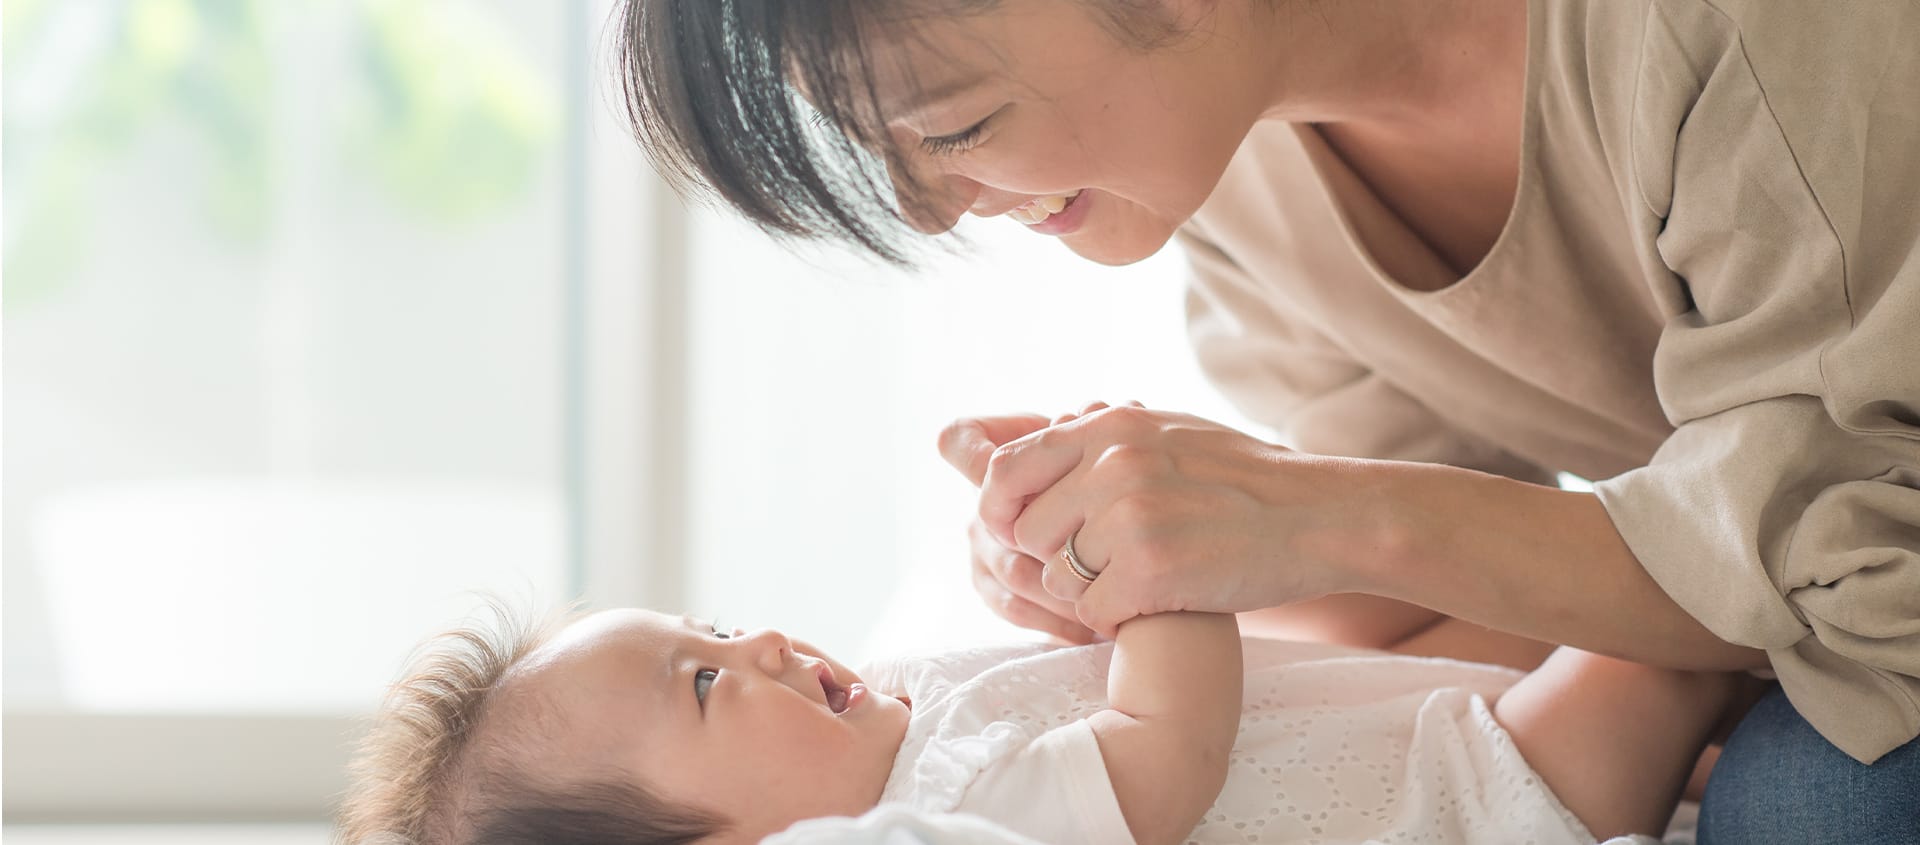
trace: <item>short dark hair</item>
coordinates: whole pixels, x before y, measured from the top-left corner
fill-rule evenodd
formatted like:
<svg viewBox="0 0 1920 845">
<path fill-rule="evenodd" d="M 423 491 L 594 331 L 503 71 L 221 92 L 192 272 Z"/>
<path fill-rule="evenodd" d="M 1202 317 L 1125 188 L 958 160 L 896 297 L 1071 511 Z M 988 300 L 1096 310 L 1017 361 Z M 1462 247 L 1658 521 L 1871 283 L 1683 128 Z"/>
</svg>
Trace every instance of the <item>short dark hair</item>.
<svg viewBox="0 0 1920 845">
<path fill-rule="evenodd" d="M 870 119 L 878 111 L 872 59 L 858 30 L 876 25 L 873 11 L 861 0 L 627 0 L 620 19 L 619 72 L 628 115 L 639 141 L 667 182 L 681 194 L 719 198 L 768 233 L 798 239 L 828 239 L 853 244 L 892 264 L 910 263 L 899 240 L 910 228 L 896 205 L 885 165 L 903 163 Z M 811 105 L 798 101 L 797 90 L 810 92 Z"/>
<path fill-rule="evenodd" d="M 473 815 L 471 833 L 463 841 L 472 845 L 688 845 L 713 836 L 725 827 L 714 816 L 669 803 L 643 787 L 615 777 L 601 777 L 584 784 L 556 788 L 538 785 L 503 772 L 485 779 L 498 781 L 481 785 L 472 797 L 482 809 Z"/>
<path fill-rule="evenodd" d="M 488 598 L 491 621 L 473 620 L 433 637 L 418 648 L 401 680 L 391 686 L 350 767 L 351 785 L 337 809 L 334 839 L 342 845 L 509 845 L 540 843 L 630 845 L 682 845 L 724 830 L 725 820 L 697 809 L 672 804 L 621 772 L 600 772 L 562 784 L 547 782 L 516 764 L 537 733 L 519 718 L 502 718 L 501 680 L 529 653 L 584 612 L 578 606 L 561 615 L 537 620 L 496 597 Z"/>
<path fill-rule="evenodd" d="M 974 14 L 996 7 L 1001 0 L 627 0 L 618 15 L 618 71 L 627 112 L 637 139 L 668 183 L 682 195 L 719 199 L 777 238 L 842 241 L 894 265 L 911 265 L 912 252 L 902 242 L 916 234 L 896 204 L 888 167 L 907 181 L 905 202 L 918 207 L 926 194 L 906 156 L 871 119 L 879 113 L 872 54 L 864 43 L 876 30 L 911 37 L 911 22 L 932 14 Z M 1180 32 L 1158 0 L 1088 0 L 1120 42 L 1142 49 L 1159 46 Z M 795 92 L 807 91 L 809 106 Z"/>
</svg>

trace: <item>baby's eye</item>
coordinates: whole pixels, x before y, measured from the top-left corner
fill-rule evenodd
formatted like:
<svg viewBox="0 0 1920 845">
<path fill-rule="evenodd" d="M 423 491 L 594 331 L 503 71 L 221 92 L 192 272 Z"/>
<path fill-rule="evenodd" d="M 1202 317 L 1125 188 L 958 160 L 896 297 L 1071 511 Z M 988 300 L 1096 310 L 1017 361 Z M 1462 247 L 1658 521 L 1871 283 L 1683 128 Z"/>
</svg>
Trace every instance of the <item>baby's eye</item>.
<svg viewBox="0 0 1920 845">
<path fill-rule="evenodd" d="M 711 624 L 710 627 L 714 636 L 720 639 L 728 639 L 733 636 L 727 629 L 722 629 L 717 620 Z"/>
<path fill-rule="evenodd" d="M 694 686 L 697 700 L 703 703 L 712 684 L 717 678 L 717 670 L 703 669 L 696 672 Z"/>
</svg>

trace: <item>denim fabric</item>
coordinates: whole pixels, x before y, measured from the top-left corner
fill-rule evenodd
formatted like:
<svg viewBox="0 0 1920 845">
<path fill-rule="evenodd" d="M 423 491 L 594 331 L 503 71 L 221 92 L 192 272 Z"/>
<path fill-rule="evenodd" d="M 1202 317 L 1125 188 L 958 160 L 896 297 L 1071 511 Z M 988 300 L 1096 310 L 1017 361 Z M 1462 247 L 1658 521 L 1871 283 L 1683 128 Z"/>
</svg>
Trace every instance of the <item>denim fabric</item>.
<svg viewBox="0 0 1920 845">
<path fill-rule="evenodd" d="M 1799 715 L 1776 684 L 1737 726 L 1709 778 L 1701 808 L 1697 840 L 1700 845 L 1827 845 L 1920 845 L 1920 739 L 1908 742 L 1867 767 L 1831 745 Z"/>
</svg>

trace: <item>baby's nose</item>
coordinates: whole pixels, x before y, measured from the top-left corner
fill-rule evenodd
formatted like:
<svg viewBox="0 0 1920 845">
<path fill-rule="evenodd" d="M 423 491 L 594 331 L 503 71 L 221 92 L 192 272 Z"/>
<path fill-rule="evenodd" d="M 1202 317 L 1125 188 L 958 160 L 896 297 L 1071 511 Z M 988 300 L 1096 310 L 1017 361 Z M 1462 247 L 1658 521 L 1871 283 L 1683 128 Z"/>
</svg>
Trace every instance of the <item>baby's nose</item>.
<svg viewBox="0 0 1920 845">
<path fill-rule="evenodd" d="M 792 649 L 791 641 L 783 634 L 773 629 L 762 629 L 740 638 L 744 645 L 749 647 L 757 663 L 770 674 L 781 674 L 785 671 Z"/>
</svg>

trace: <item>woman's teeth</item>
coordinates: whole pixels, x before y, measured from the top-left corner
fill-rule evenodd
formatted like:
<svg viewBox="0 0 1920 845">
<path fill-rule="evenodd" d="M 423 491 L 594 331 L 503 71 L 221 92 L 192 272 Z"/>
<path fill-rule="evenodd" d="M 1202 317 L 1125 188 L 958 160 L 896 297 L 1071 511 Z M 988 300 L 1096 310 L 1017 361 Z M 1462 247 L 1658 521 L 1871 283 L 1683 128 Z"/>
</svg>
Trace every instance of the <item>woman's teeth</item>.
<svg viewBox="0 0 1920 845">
<path fill-rule="evenodd" d="M 1052 215 L 1061 211 L 1078 195 L 1077 191 L 1071 194 L 1048 196 L 1032 200 L 1008 212 L 1008 215 L 1019 221 L 1030 225 L 1042 222 Z"/>
</svg>

